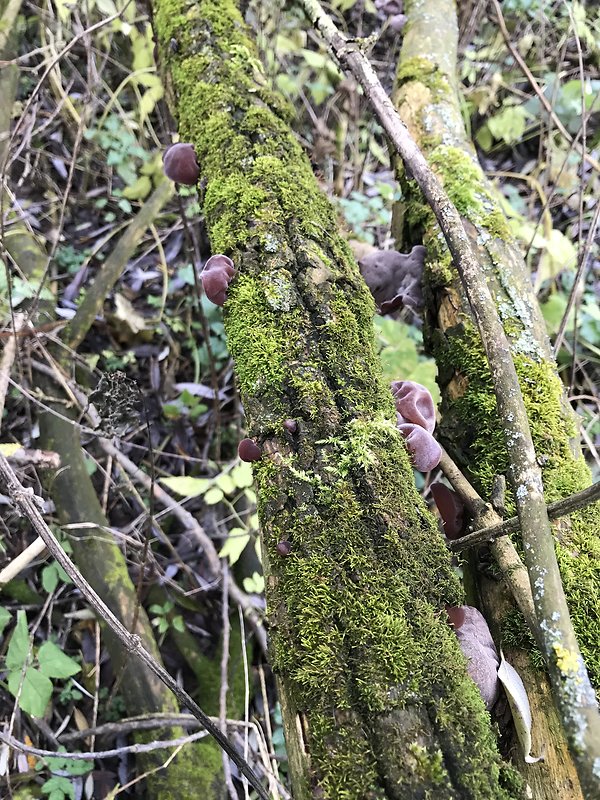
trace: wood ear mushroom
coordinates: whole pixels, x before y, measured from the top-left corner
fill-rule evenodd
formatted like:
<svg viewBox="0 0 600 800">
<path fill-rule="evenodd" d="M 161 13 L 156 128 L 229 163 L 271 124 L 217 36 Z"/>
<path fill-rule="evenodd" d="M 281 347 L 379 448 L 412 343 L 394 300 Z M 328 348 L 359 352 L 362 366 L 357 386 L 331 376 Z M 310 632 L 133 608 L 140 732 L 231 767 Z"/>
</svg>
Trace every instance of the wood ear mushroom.
<svg viewBox="0 0 600 800">
<path fill-rule="evenodd" d="M 233 262 L 229 257 L 222 254 L 215 254 L 208 259 L 201 274 L 201 280 L 204 291 L 208 299 L 216 305 L 223 306 L 227 298 L 227 290 L 230 283 L 236 272 Z"/>
<path fill-rule="evenodd" d="M 193 185 L 197 183 L 199 177 L 200 171 L 194 148 L 192 144 L 179 142 L 169 146 L 163 155 L 163 164 L 165 175 L 174 182 L 186 185 Z"/>
</svg>

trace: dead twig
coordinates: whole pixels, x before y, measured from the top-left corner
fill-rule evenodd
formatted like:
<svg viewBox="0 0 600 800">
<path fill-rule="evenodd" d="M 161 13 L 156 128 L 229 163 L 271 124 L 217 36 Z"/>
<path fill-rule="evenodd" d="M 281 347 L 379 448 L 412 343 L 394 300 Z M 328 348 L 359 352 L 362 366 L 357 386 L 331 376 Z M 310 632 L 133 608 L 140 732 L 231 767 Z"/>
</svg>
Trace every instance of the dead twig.
<svg viewBox="0 0 600 800">
<path fill-rule="evenodd" d="M 520 526 L 518 517 L 513 517 L 503 521 L 477 530 L 458 539 L 449 542 L 449 549 L 455 552 L 461 552 L 471 547 L 491 541 L 519 530 Z M 569 515 L 575 511 L 584 508 L 600 499 L 600 481 L 583 490 L 558 501 L 552 503 L 547 506 L 549 519 L 554 520 Z"/>
</svg>

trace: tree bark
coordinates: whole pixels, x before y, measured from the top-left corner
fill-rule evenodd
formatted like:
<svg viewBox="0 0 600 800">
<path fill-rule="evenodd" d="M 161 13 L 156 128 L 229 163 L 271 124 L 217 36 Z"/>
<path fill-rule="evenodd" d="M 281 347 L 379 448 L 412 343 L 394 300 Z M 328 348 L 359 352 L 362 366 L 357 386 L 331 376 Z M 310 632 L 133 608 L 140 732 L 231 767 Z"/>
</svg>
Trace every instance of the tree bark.
<svg viewBox="0 0 600 800">
<path fill-rule="evenodd" d="M 576 418 L 568 403 L 555 366 L 543 319 L 521 254 L 496 201 L 494 190 L 483 173 L 463 126 L 456 77 L 456 20 L 454 3 L 449 0 L 425 3 L 406 2 L 408 19 L 398 72 L 395 102 L 405 123 L 422 148 L 463 217 L 472 242 L 477 249 L 510 343 L 529 417 L 538 459 L 542 465 L 546 500 L 550 503 L 589 485 L 591 478 L 579 450 Z M 507 472 L 508 457 L 499 427 L 489 371 L 459 279 L 433 217 L 410 178 L 402 174 L 403 201 L 395 211 L 395 235 L 405 243 L 422 240 L 428 247 L 426 331 L 427 344 L 438 362 L 443 411 L 440 431 L 447 447 L 463 467 L 483 497 L 488 499 L 495 475 Z M 572 618 L 592 681 L 598 686 L 600 675 L 597 643 L 600 637 L 600 571 L 599 508 L 597 504 L 555 524 L 557 556 Z M 514 638 L 505 630 L 504 646 L 518 662 L 535 710 L 534 737 L 546 743 L 546 765 L 522 769 L 536 797 L 571 798 L 582 796 L 553 708 L 548 705 L 546 680 L 518 652 Z M 498 585 L 482 601 L 488 613 L 507 618 L 511 605 Z M 507 505 L 509 512 L 515 508 L 509 493 Z"/>
<path fill-rule="evenodd" d="M 225 308 L 226 329 L 251 434 L 264 451 L 254 470 L 258 488 L 273 667 L 278 676 L 295 798 L 505 798 L 518 796 L 514 773 L 500 762 L 488 718 L 444 615 L 444 603 L 457 604 L 462 596 L 441 537 L 416 490 L 404 445 L 395 426 L 393 402 L 381 376 L 372 329 L 373 303 L 347 247 L 337 233 L 335 214 L 319 191 L 308 162 L 288 128 L 290 109 L 269 88 L 236 6 L 231 2 L 154 0 L 154 26 L 172 110 L 177 117 L 180 139 L 194 143 L 205 189 L 204 212 L 214 252 L 229 253 L 238 268 Z M 291 554 L 283 558 L 276 548 L 280 541 L 290 542 Z M 297 424 L 292 434 L 283 423 L 291 419 Z"/>
</svg>

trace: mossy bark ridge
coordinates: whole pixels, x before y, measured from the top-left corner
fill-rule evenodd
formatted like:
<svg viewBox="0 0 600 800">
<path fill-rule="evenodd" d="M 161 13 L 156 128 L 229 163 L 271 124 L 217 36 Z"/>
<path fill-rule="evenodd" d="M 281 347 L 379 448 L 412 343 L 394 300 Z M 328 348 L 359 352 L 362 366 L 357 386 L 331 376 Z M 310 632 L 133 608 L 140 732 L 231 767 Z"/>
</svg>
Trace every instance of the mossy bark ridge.
<svg viewBox="0 0 600 800">
<path fill-rule="evenodd" d="M 540 310 L 518 246 L 499 207 L 495 190 L 481 169 L 462 120 L 456 77 L 456 31 L 455 3 L 449 0 L 427 5 L 411 0 L 405 5 L 408 14 L 394 100 L 402 118 L 427 157 L 462 216 L 472 244 L 476 249 L 511 346 L 539 462 L 542 466 L 545 500 L 550 503 L 585 488 L 592 480 L 579 449 L 577 423 L 559 379 Z M 395 211 L 395 235 L 406 243 L 423 240 L 429 250 L 426 266 L 426 340 L 438 363 L 443 415 L 440 431 L 445 443 L 483 496 L 488 499 L 495 475 L 507 473 L 508 454 L 498 419 L 491 374 L 457 273 L 433 216 L 413 181 L 401 171 L 403 201 Z M 597 645 L 600 638 L 600 506 L 596 504 L 555 523 L 555 548 L 573 624 L 593 684 L 600 686 L 600 662 Z M 526 664 L 513 647 L 531 641 L 523 630 L 519 642 L 505 630 L 504 646 L 534 692 L 534 736 L 546 724 L 547 736 L 542 735 L 549 755 L 547 770 L 525 769 L 537 797 L 579 797 L 553 710 L 538 698 L 548 695 L 542 674 L 525 676 Z M 507 609 L 506 599 L 498 605 L 496 598 L 486 606 Z M 514 501 L 509 491 L 507 511 L 514 514 Z"/>
<path fill-rule="evenodd" d="M 550 503 L 586 488 L 592 481 L 579 447 L 577 418 L 569 406 L 551 351 L 545 325 L 520 251 L 500 210 L 494 190 L 479 165 L 472 146 L 467 140 L 458 102 L 455 72 L 456 30 L 448 27 L 453 15 L 454 2 L 437 3 L 436 25 L 421 16 L 419 3 L 409 3 L 412 21 L 406 28 L 395 99 L 403 120 L 423 149 L 464 219 L 488 280 L 511 348 L 528 414 L 538 460 L 542 464 L 545 499 Z M 428 248 L 426 275 L 429 302 L 427 324 L 429 346 L 437 359 L 443 399 L 441 433 L 484 498 L 489 496 L 494 476 L 508 471 L 508 455 L 498 420 L 491 376 L 460 282 L 431 212 L 410 180 L 403 179 L 406 201 L 401 215 L 396 216 L 397 232 L 408 237 L 422 237 Z M 600 504 L 595 504 L 556 524 L 556 552 L 573 622 L 591 679 L 597 690 L 600 685 L 600 656 L 597 645 L 600 638 Z M 423 58 L 422 30 L 438 31 L 437 21 L 444 22 L 443 47 L 432 38 L 429 58 Z M 508 513 L 514 512 L 514 504 L 508 496 Z"/>
<path fill-rule="evenodd" d="M 337 234 L 335 214 L 319 190 L 307 160 L 288 128 L 290 110 L 268 86 L 251 42 L 234 3 L 161 0 L 154 3 L 154 24 L 172 108 L 178 120 L 180 139 L 193 143 L 206 187 L 204 211 L 214 251 L 230 255 L 238 270 L 225 303 L 226 329 L 252 437 L 263 447 L 263 458 L 253 466 L 258 488 L 274 671 L 279 675 L 295 798 L 404 798 L 434 796 L 441 798 L 507 798 L 517 795 L 500 784 L 511 776 L 499 760 L 488 717 L 446 620 L 442 605 L 460 603 L 461 592 L 440 536 L 416 491 L 406 452 L 395 425 L 392 398 L 381 378 L 372 329 L 373 303 L 346 245 Z M 290 554 L 283 559 L 276 547 L 282 541 L 290 542 Z M 289 419 L 297 421 L 297 430 L 289 431 Z"/>
</svg>

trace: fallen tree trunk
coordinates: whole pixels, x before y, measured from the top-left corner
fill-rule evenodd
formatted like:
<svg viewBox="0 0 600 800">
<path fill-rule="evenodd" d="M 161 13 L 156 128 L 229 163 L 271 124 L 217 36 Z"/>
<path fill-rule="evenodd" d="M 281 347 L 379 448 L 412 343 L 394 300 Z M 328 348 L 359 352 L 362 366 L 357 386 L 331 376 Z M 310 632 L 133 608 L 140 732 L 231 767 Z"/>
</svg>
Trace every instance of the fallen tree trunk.
<svg viewBox="0 0 600 800">
<path fill-rule="evenodd" d="M 395 101 L 401 115 L 463 217 L 472 243 L 476 248 L 511 345 L 543 475 L 546 501 L 551 502 L 588 486 L 591 479 L 579 450 L 577 421 L 568 404 L 550 348 L 544 324 L 521 253 L 511 234 L 464 130 L 456 83 L 456 24 L 454 4 L 445 0 L 426 4 L 407 3 L 408 22 L 399 67 Z M 403 199 L 395 215 L 396 236 L 405 243 L 422 240 L 428 247 L 426 339 L 438 365 L 443 400 L 441 433 L 448 448 L 463 467 L 483 497 L 489 499 L 495 475 L 506 473 L 510 463 L 498 421 L 491 377 L 464 292 L 433 217 L 410 177 L 402 175 Z M 600 538 L 600 511 L 597 504 L 555 524 L 557 557 L 575 629 L 592 680 L 598 687 L 600 676 L 597 643 L 600 637 Z M 581 795 L 553 709 L 548 707 L 545 679 L 519 654 L 513 626 L 510 633 L 505 625 L 505 649 L 512 648 L 533 698 L 537 746 L 546 744 L 547 764 L 546 768 L 524 768 L 536 796 L 573 798 Z M 500 586 L 488 586 L 483 602 L 489 612 L 505 616 L 511 604 L 499 598 Z M 523 633 L 520 643 L 527 648 L 527 636 Z M 509 494 L 508 510 L 515 508 Z"/>
<path fill-rule="evenodd" d="M 295 798 L 415 798 L 420 797 L 505 798 L 519 795 L 505 784 L 515 777 L 500 761 L 488 717 L 445 618 L 443 605 L 460 603 L 461 593 L 438 530 L 416 492 L 406 451 L 395 425 L 392 399 L 381 378 L 372 329 L 373 303 L 344 242 L 338 237 L 333 209 L 319 192 L 309 164 L 288 128 L 289 109 L 268 87 L 235 4 L 155 0 L 153 22 L 171 104 L 182 140 L 194 144 L 205 188 L 204 211 L 214 251 L 230 254 L 238 270 L 225 307 L 226 329 L 250 430 L 263 452 L 256 466 L 273 667 L 278 675 Z"/>
</svg>

